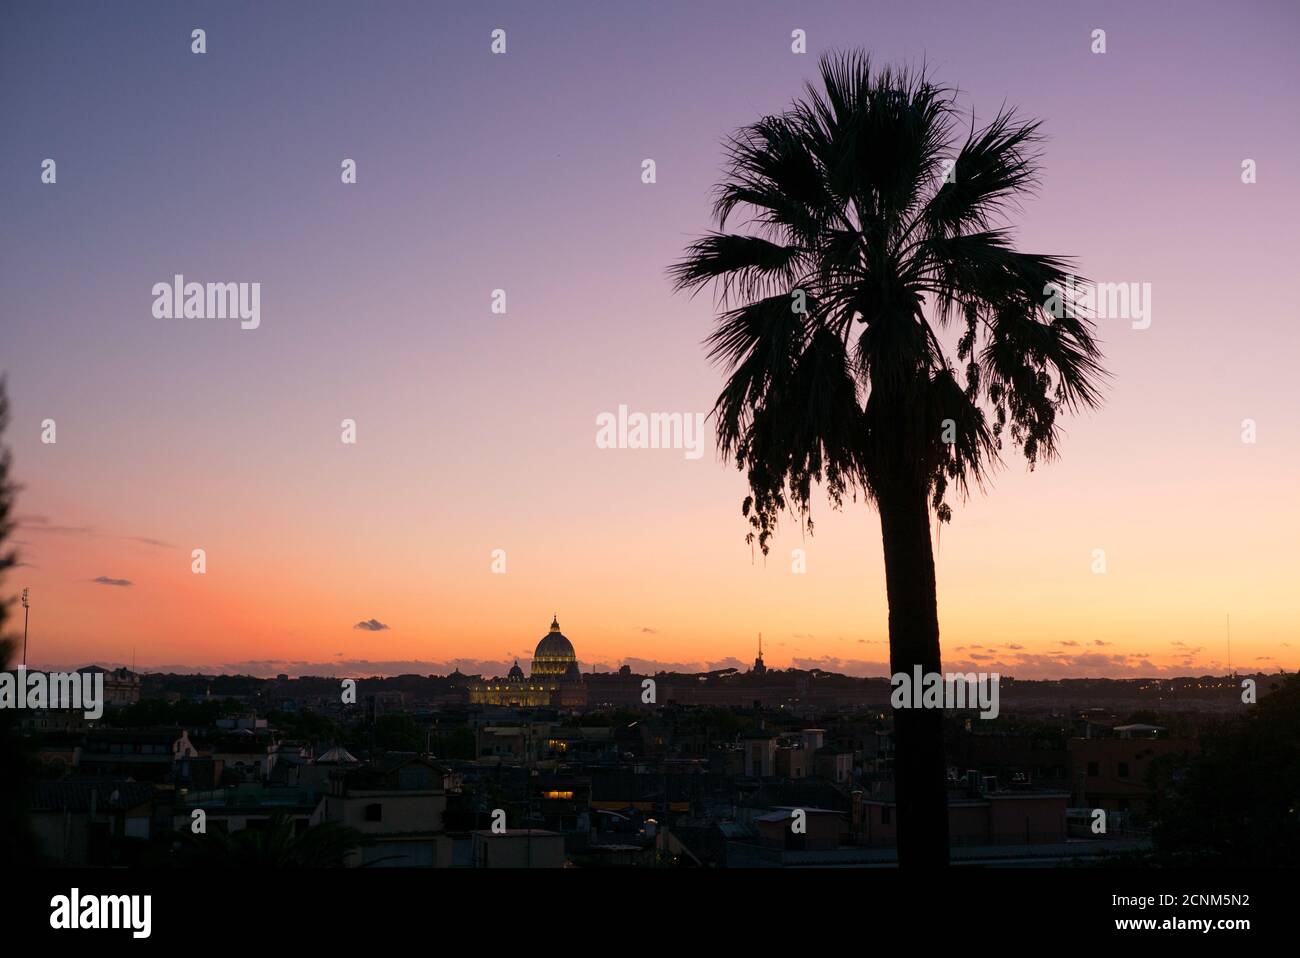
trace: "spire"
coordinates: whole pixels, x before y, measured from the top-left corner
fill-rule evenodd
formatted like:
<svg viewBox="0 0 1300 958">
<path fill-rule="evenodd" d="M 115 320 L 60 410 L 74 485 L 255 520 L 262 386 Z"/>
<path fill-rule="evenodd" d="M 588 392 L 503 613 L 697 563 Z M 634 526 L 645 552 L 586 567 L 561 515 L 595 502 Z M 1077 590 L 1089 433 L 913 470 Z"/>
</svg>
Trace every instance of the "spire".
<svg viewBox="0 0 1300 958">
<path fill-rule="evenodd" d="M 550 631 L 555 632 L 560 632 L 560 627 L 558 623 L 558 617 L 559 616 L 555 615 L 552 622 L 550 627 Z"/>
</svg>

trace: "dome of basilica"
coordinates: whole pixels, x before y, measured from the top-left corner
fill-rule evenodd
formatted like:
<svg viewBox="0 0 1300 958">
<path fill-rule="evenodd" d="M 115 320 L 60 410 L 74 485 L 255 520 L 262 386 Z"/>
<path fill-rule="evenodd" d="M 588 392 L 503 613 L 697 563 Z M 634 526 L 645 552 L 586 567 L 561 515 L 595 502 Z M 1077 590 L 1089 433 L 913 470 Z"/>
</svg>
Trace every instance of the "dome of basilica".
<svg viewBox="0 0 1300 958">
<path fill-rule="evenodd" d="M 550 630 L 538 643 L 532 660 L 531 674 L 532 678 L 563 678 L 572 666 L 576 672 L 576 656 L 572 643 L 561 633 L 557 618 L 553 618 Z"/>
<path fill-rule="evenodd" d="M 556 617 L 548 631 L 537 644 L 531 665 L 531 677 L 526 679 L 517 659 L 506 677 L 477 682 L 469 685 L 469 699 L 472 704 L 520 708 L 547 708 L 568 710 L 585 708 L 587 701 L 586 684 L 580 671 L 573 645 L 561 631 Z"/>
</svg>

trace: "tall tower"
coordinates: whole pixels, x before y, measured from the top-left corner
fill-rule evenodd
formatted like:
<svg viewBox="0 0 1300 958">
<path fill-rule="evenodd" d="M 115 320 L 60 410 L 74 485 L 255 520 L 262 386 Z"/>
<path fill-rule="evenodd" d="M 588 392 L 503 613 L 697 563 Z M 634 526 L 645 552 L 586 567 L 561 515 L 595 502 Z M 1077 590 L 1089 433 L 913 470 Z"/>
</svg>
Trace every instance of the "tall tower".
<svg viewBox="0 0 1300 958">
<path fill-rule="evenodd" d="M 758 637 L 758 652 L 753 669 L 753 672 L 760 675 L 765 673 L 766 669 L 762 655 L 762 648 L 761 631 Z"/>
<path fill-rule="evenodd" d="M 1227 659 L 1229 678 L 1235 678 L 1232 668 L 1231 661 L 1231 637 L 1230 614 L 1225 614 L 1226 628 L 1227 652 Z"/>
</svg>

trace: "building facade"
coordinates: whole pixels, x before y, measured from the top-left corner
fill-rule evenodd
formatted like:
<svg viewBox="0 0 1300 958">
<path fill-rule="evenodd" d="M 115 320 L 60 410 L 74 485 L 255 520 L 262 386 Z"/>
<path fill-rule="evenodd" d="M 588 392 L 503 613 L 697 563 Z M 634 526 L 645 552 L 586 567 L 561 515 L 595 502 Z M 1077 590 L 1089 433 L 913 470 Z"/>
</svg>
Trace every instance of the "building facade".
<svg viewBox="0 0 1300 958">
<path fill-rule="evenodd" d="M 537 644 L 531 667 L 531 675 L 526 678 L 517 660 L 505 678 L 496 678 L 470 686 L 470 703 L 498 706 L 580 708 L 586 706 L 586 688 L 579 670 L 573 645 L 560 630 L 557 618 L 553 618 L 550 629 Z"/>
</svg>

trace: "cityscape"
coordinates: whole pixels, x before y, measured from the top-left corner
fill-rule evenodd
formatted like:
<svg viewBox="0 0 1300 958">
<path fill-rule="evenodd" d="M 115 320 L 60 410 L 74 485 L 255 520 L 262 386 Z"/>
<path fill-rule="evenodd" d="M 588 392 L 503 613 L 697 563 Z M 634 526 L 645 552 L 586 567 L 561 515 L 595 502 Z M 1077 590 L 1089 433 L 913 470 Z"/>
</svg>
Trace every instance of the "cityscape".
<svg viewBox="0 0 1300 958">
<path fill-rule="evenodd" d="M 767 666 L 759 649 L 751 667 L 696 674 L 580 671 L 575 643 L 561 631 L 558 614 L 538 640 L 527 671 L 517 661 L 506 676 L 416 674 L 359 679 L 144 673 L 90 666 L 81 671 L 102 674 L 105 714 L 93 722 L 65 709 L 25 709 L 17 725 L 33 742 L 37 767 L 28 814 L 40 861 L 63 866 L 161 865 L 177 858 L 193 867 L 241 854 L 248 865 L 282 866 L 275 856 L 326 855 L 316 866 L 482 868 L 642 867 L 651 868 L 799 868 L 897 863 L 891 680 Z M 1234 865 L 1283 863 L 1293 848 L 1232 846 L 1225 835 L 1187 836 L 1205 813 L 1185 785 L 1234 757 L 1226 750 L 1252 732 L 1241 690 L 1248 683 L 1260 690 L 1260 709 L 1292 722 L 1300 701 L 1294 673 L 1165 679 L 1000 680 L 1001 715 L 989 722 L 972 709 L 944 711 L 949 833 L 954 863 L 1035 866 L 1204 863 L 1235 855 Z M 338 841 L 321 844 L 311 836 L 337 829 Z M 806 815 L 806 831 L 790 828 L 797 815 Z"/>
<path fill-rule="evenodd" d="M 1204 936 L 1220 948 L 1286 927 L 1285 879 L 1300 863 L 1300 513 L 1296 312 L 1276 291 L 1294 273 L 1300 196 L 1300 8 L 1288 0 L 1031 1 L 739 0 L 620 2 L 8 0 L 0 15 L 0 860 L 5 940 L 144 940 L 186 947 L 375 948 L 399 925 L 488 947 L 685 942 L 694 936 L 771 949 L 786 925 L 804 942 L 844 925 L 869 948 L 1014 947 Z"/>
</svg>

